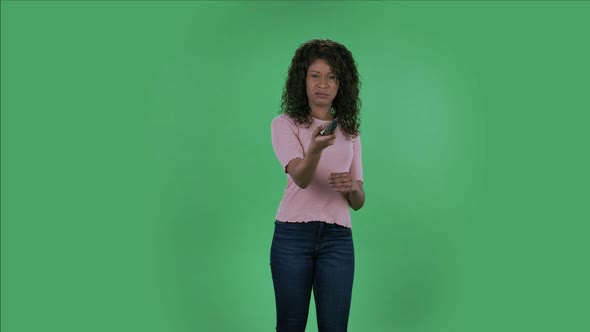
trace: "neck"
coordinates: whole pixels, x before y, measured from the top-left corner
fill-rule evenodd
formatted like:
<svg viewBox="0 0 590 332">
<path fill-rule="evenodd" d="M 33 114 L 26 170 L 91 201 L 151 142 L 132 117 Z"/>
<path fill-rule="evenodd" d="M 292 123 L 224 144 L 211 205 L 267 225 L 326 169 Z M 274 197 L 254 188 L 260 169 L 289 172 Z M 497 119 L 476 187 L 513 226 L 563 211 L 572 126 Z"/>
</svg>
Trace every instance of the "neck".
<svg viewBox="0 0 590 332">
<path fill-rule="evenodd" d="M 312 117 L 322 120 L 332 120 L 333 116 L 331 112 L 331 107 L 312 107 L 311 109 L 311 113 L 310 113 Z"/>
</svg>

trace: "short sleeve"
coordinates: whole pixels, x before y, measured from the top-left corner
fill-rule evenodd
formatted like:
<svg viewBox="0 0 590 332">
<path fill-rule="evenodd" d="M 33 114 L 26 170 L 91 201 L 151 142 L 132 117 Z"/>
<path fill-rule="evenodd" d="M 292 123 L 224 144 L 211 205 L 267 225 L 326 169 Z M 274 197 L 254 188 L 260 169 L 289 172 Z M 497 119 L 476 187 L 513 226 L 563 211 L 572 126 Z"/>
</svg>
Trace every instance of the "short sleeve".
<svg viewBox="0 0 590 332">
<path fill-rule="evenodd" d="M 289 120 L 287 116 L 284 115 L 274 118 L 271 124 L 271 131 L 272 145 L 276 156 L 286 173 L 286 167 L 290 161 L 296 158 L 304 158 L 304 152 L 303 147 L 297 135 L 297 127 Z"/>
<path fill-rule="evenodd" d="M 362 152 L 361 139 L 360 134 L 354 139 L 353 146 L 353 157 L 350 169 L 350 173 L 353 179 L 358 180 L 364 182 L 363 176 L 362 159 Z"/>
</svg>

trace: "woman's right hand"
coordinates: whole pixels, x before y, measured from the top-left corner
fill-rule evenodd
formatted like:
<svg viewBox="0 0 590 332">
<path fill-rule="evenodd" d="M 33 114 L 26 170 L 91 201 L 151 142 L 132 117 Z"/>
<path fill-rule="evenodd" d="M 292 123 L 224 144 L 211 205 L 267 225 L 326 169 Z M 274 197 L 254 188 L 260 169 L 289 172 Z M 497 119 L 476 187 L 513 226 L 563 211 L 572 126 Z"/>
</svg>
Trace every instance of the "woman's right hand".
<svg viewBox="0 0 590 332">
<path fill-rule="evenodd" d="M 308 148 L 308 152 L 311 153 L 320 154 L 323 150 L 329 146 L 334 144 L 335 140 L 335 131 L 329 135 L 324 136 L 319 133 L 328 126 L 325 124 L 316 127 L 313 131 L 311 139 Z"/>
</svg>

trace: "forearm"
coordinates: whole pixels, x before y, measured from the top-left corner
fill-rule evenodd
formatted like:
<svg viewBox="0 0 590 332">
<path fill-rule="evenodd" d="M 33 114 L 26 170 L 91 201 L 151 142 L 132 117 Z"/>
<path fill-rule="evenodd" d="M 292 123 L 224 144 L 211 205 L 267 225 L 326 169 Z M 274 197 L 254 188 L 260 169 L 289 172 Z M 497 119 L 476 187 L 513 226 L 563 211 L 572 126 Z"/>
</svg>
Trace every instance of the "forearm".
<svg viewBox="0 0 590 332">
<path fill-rule="evenodd" d="M 297 159 L 292 161 L 288 166 L 287 170 L 293 180 L 300 188 L 305 189 L 311 182 L 313 178 L 315 173 L 321 156 L 321 152 L 319 153 L 309 153 L 302 159 Z"/>
<path fill-rule="evenodd" d="M 357 190 L 352 191 L 347 193 L 347 199 L 351 208 L 356 211 L 360 209 L 364 205 L 365 199 L 365 193 L 363 189 L 362 183 L 363 182 L 357 181 Z"/>
</svg>

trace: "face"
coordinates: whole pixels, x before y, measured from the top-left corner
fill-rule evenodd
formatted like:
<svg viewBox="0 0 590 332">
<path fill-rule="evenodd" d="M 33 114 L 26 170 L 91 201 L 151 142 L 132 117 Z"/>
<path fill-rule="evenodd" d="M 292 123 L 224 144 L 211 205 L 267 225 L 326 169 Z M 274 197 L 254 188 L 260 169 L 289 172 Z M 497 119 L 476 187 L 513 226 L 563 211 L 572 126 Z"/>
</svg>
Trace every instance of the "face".
<svg viewBox="0 0 590 332">
<path fill-rule="evenodd" d="M 310 106 L 330 107 L 338 91 L 338 82 L 335 76 L 331 71 L 330 65 L 324 59 L 317 59 L 309 65 L 306 78 L 306 86 L 307 94 Z"/>
</svg>

